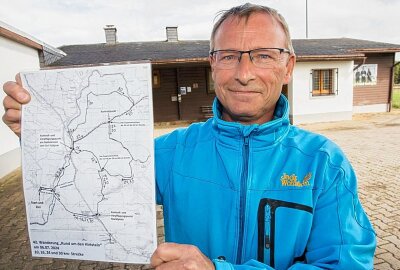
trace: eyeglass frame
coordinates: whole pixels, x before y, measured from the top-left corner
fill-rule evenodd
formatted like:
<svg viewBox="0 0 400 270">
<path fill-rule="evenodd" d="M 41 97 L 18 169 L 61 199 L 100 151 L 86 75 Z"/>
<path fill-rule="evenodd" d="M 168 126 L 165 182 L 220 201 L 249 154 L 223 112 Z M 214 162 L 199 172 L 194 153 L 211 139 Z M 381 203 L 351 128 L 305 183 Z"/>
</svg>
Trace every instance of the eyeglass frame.
<svg viewBox="0 0 400 270">
<path fill-rule="evenodd" d="M 283 48 L 271 47 L 273 48 L 258 48 L 250 50 L 244 51 L 228 49 L 223 49 L 210 51 L 209 54 L 210 57 L 213 58 L 214 54 L 221 51 L 224 52 L 239 52 L 240 54 L 236 66 L 231 67 L 234 68 L 240 63 L 240 62 L 242 58 L 242 55 L 247 53 L 248 54 L 251 61 L 254 65 L 253 58 L 251 55 L 252 52 L 262 50 L 267 50 L 274 49 L 279 51 L 279 55 L 282 55 L 282 53 L 288 53 L 290 56 L 291 52 L 289 49 Z"/>
</svg>

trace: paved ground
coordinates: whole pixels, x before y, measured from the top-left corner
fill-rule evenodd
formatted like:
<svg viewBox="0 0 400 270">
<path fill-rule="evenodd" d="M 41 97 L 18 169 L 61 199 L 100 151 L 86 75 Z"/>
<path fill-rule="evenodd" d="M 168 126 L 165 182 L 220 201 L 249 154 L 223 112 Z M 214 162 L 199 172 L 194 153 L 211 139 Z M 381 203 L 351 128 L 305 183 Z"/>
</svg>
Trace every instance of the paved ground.
<svg viewBox="0 0 400 270">
<path fill-rule="evenodd" d="M 306 125 L 301 127 L 326 135 L 340 145 L 351 161 L 357 173 L 359 180 L 359 195 L 364 206 L 374 225 L 378 238 L 378 246 L 375 257 L 375 269 L 381 270 L 392 269 L 400 269 L 400 110 L 390 113 L 357 115 L 353 121 L 344 121 L 340 122 Z M 20 171 L 16 171 L 0 181 L 0 269 L 136 269 L 149 269 L 149 266 L 104 263 L 84 261 L 32 258 L 28 240 Z M 156 135 L 166 132 L 174 128 L 174 126 L 163 126 L 157 128 Z M 160 222 L 158 230 L 162 233 L 162 223 Z M 161 221 L 161 212 L 158 213 Z"/>
</svg>

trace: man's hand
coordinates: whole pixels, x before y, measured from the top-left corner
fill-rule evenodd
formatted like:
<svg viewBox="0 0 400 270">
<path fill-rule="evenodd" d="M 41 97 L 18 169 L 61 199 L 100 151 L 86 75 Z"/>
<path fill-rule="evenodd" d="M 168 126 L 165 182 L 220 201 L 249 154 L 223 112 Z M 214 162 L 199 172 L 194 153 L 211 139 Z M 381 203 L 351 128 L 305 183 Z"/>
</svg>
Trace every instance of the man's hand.
<svg viewBox="0 0 400 270">
<path fill-rule="evenodd" d="M 178 270 L 182 269 L 187 270 L 215 270 L 214 264 L 195 246 L 191 245 L 187 245 L 172 243 L 162 243 L 156 250 L 153 254 L 151 258 L 151 265 L 157 270 Z"/>
<path fill-rule="evenodd" d="M 3 101 L 3 104 L 5 112 L 2 118 L 3 122 L 18 136 L 20 137 L 21 129 L 21 105 L 30 102 L 30 94 L 26 90 L 22 88 L 19 74 L 15 76 L 16 82 L 10 82 L 12 81 L 7 82 L 3 85 L 3 89 L 6 95 Z"/>
</svg>

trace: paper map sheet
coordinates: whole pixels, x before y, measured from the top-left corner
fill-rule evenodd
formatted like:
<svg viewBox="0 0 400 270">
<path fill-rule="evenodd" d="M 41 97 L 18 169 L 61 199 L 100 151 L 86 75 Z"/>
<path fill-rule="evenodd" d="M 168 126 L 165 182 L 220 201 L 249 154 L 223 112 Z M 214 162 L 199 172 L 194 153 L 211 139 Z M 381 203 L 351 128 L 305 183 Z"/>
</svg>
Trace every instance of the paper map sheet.
<svg viewBox="0 0 400 270">
<path fill-rule="evenodd" d="M 28 105 L 23 106 L 22 147 L 23 182 L 29 233 L 33 256 L 134 263 L 148 263 L 157 243 L 156 225 L 154 169 L 153 120 L 151 82 L 151 67 L 149 63 L 49 70 L 21 74 L 23 85 L 31 94 L 32 100 Z"/>
</svg>

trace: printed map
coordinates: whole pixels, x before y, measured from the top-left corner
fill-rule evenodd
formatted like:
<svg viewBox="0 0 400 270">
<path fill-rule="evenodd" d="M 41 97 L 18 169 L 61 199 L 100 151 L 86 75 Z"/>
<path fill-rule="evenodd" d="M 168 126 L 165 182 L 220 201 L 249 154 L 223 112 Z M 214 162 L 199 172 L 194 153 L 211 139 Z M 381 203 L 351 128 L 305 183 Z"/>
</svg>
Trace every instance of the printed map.
<svg viewBox="0 0 400 270">
<path fill-rule="evenodd" d="M 151 67 L 149 63 L 49 70 L 21 74 L 23 85 L 32 95 L 31 103 L 23 107 L 22 140 L 22 155 L 24 190 L 29 231 L 33 256 L 134 263 L 148 263 L 157 243 L 156 226 L 153 139 L 153 117 L 151 87 Z"/>
</svg>

